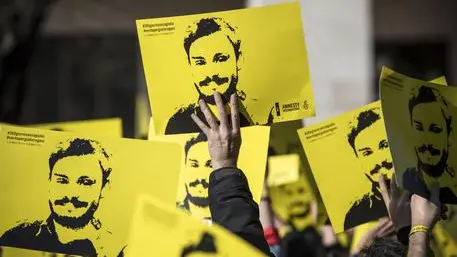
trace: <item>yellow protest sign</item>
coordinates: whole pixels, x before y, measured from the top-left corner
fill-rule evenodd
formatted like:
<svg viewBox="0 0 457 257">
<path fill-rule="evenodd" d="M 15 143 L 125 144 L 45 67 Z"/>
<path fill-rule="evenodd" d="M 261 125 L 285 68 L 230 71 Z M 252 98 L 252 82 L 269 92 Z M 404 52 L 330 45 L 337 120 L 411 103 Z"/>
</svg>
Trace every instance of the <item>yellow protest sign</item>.
<svg viewBox="0 0 457 257">
<path fill-rule="evenodd" d="M 140 198 L 135 213 L 126 255 L 135 257 L 150 256 L 215 256 L 232 257 L 246 256 L 259 257 L 264 256 L 260 251 L 245 242 L 224 229 L 214 224 L 209 226 L 193 218 L 174 208 L 167 206 L 155 199 L 146 196 Z"/>
<path fill-rule="evenodd" d="M 211 220 L 211 214 L 209 208 L 208 188 L 210 174 L 213 170 L 211 163 L 211 158 L 208 149 L 208 142 L 206 136 L 202 133 L 196 134 L 187 134 L 171 135 L 151 137 L 152 140 L 160 140 L 179 143 L 183 154 L 183 158 L 181 162 L 183 166 L 181 171 L 176 202 L 179 207 L 196 217 L 200 219 Z M 253 127 L 241 128 L 242 143 L 238 160 L 238 167 L 243 171 L 247 178 L 254 200 L 258 203 L 261 197 L 266 167 L 268 143 L 270 128 L 266 126 L 251 126 Z"/>
<path fill-rule="evenodd" d="M 268 158 L 268 167 L 269 171 L 268 175 L 267 182 L 269 186 L 278 186 L 286 184 L 295 182 L 299 179 L 300 171 L 300 160 L 298 154 L 289 154 L 291 155 L 286 155 L 272 156 Z"/>
<path fill-rule="evenodd" d="M 436 257 L 456 257 L 457 253 L 457 205 L 448 205 L 448 211 L 446 212 L 448 219 L 439 221 L 435 226 L 433 231 L 433 235 L 432 246 Z"/>
<path fill-rule="evenodd" d="M 123 136 L 122 121 L 120 118 L 111 118 L 107 119 L 103 119 L 87 120 L 79 121 L 61 122 L 41 124 L 28 125 L 29 127 L 33 127 L 41 129 L 46 129 L 60 131 L 76 132 L 80 133 L 100 135 L 104 136 L 121 137 Z"/>
<path fill-rule="evenodd" d="M 261 125 L 273 122 L 280 122 L 305 118 L 315 115 L 315 106 L 312 92 L 299 2 L 270 6 L 174 17 L 137 20 L 137 27 L 144 69 L 156 131 L 158 135 L 169 134 L 198 132 L 199 130 L 190 117 L 191 113 L 202 114 L 197 103 L 199 98 L 208 102 L 213 112 L 217 113 L 212 94 L 216 89 L 227 99 L 231 93 L 237 93 L 240 99 L 241 125 L 246 126 L 255 124 Z"/>
<path fill-rule="evenodd" d="M 433 237 L 432 248 L 434 248 L 434 255 L 438 257 L 456 257 L 457 255 L 457 240 L 450 235 L 449 232 L 445 230 L 441 224 L 438 224 L 434 227 L 433 232 Z"/>
<path fill-rule="evenodd" d="M 317 123 L 299 130 L 299 135 L 313 174 L 324 202 L 335 232 L 338 233 L 369 221 L 376 220 L 387 214 L 380 192 L 377 174 L 381 173 L 390 176 L 393 167 L 386 136 L 380 103 L 378 101 L 365 106 L 343 114 L 323 122 Z"/>
<path fill-rule="evenodd" d="M 77 255 L 71 255 L 55 253 L 37 251 L 33 250 L 25 249 L 10 247 L 0 247 L 0 257 L 77 257 Z"/>
<path fill-rule="evenodd" d="M 127 242 L 127 233 L 132 216 L 135 201 L 139 193 L 149 194 L 159 198 L 173 207 L 180 169 L 181 148 L 175 143 L 113 138 L 109 137 L 88 137 L 73 133 L 8 126 L 0 126 L 0 163 L 2 167 L 0 174 L 0 187 L 2 191 L 0 198 L 1 211 L 0 216 L 0 246 L 10 246 L 52 252 L 89 256 L 117 256 L 121 254 Z"/>
<path fill-rule="evenodd" d="M 440 197 L 443 203 L 457 204 L 457 180 L 455 172 L 457 165 L 457 158 L 447 158 L 457 150 L 454 143 L 456 138 L 453 129 L 456 125 L 454 115 L 456 118 L 457 92 L 457 87 L 444 87 L 440 85 L 408 77 L 384 67 L 381 74 L 380 83 L 381 98 L 387 133 L 399 183 L 404 188 L 411 192 L 424 196 L 428 196 L 428 189 L 432 183 L 438 182 L 440 186 Z"/>
<path fill-rule="evenodd" d="M 314 226 L 317 221 L 317 203 L 313 191 L 304 175 L 303 171 L 300 170 L 295 172 L 293 171 L 290 172 L 297 175 L 297 179 L 292 182 L 279 184 L 269 187 L 269 193 L 271 200 L 271 206 L 276 216 L 281 220 L 292 227 L 295 230 L 302 230 L 309 226 Z M 291 160 L 293 159 L 286 158 L 286 160 Z M 272 172 L 268 175 L 271 176 Z"/>
<path fill-rule="evenodd" d="M 445 231 L 449 234 L 449 236 L 455 240 L 457 243 L 457 205 L 446 205 L 448 206 L 448 210 L 446 213 L 448 218 L 445 220 L 441 220 L 440 223 Z"/>
</svg>

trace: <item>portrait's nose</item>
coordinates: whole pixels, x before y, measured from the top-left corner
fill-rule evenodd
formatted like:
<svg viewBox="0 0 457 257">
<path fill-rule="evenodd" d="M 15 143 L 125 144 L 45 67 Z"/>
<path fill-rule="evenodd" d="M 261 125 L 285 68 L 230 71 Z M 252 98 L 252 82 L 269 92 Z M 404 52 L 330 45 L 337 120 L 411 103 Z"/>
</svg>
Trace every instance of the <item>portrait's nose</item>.
<svg viewBox="0 0 457 257">
<path fill-rule="evenodd" d="M 432 146 L 437 144 L 437 142 L 435 141 L 439 140 L 439 136 L 435 133 L 429 132 L 425 132 L 424 134 L 423 132 L 422 138 L 420 140 L 422 141 L 422 145 L 432 145 Z"/>
<path fill-rule="evenodd" d="M 67 190 L 66 195 L 67 195 L 69 199 L 74 198 L 79 198 L 80 196 L 80 186 L 75 183 L 70 183 L 67 188 Z"/>
</svg>

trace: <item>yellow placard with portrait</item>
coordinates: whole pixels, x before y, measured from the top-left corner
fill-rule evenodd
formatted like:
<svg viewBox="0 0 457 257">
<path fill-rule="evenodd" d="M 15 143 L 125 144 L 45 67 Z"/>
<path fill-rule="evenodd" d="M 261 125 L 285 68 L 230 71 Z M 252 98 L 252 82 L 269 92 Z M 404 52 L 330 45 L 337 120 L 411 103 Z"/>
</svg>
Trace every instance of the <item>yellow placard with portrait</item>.
<svg viewBox="0 0 457 257">
<path fill-rule="evenodd" d="M 71 255 L 55 253 L 37 251 L 33 250 L 19 248 L 9 247 L 0 247 L 0 257 L 79 257 L 76 255 Z"/>
<path fill-rule="evenodd" d="M 153 140 L 160 140 L 179 143 L 183 154 L 182 162 L 182 168 L 176 201 L 178 206 L 195 217 L 206 220 L 211 220 L 211 214 L 209 208 L 208 188 L 209 184 L 209 177 L 213 169 L 211 163 L 211 158 L 208 149 L 208 142 L 206 136 L 202 133 L 196 134 L 188 134 L 172 135 L 149 137 Z M 247 178 L 254 199 L 258 204 L 262 193 L 266 167 L 268 143 L 269 138 L 270 128 L 266 126 L 253 126 L 251 127 L 241 128 L 242 143 L 238 160 L 238 167 L 243 171 Z"/>
<path fill-rule="evenodd" d="M 152 197 L 145 196 L 138 199 L 129 241 L 129 246 L 127 249 L 126 256 L 139 257 L 148 256 L 204 256 L 237 257 L 241 256 L 258 257 L 264 256 L 260 251 L 254 248 L 238 237 L 233 235 L 228 231 L 215 224 L 209 226 L 191 217 L 176 209 L 166 205 Z"/>
<path fill-rule="evenodd" d="M 457 87 L 446 87 L 430 82 L 411 78 L 384 67 L 381 74 L 380 83 L 381 100 L 386 124 L 386 129 L 395 166 L 397 179 L 400 185 L 408 191 L 427 197 L 429 188 L 432 183 L 438 182 L 440 186 L 440 198 L 443 203 L 457 204 L 457 178 L 455 172 L 457 165 L 457 158 L 449 158 L 457 149 L 453 143 L 457 139 L 453 130 L 456 126 L 457 113 L 456 109 L 457 103 Z"/>
<path fill-rule="evenodd" d="M 271 206 L 277 218 L 279 219 L 288 225 L 294 230 L 302 231 L 309 226 L 316 226 L 317 218 L 317 209 L 318 207 L 314 193 L 307 180 L 303 171 L 299 165 L 297 172 L 289 168 L 290 173 L 294 174 L 289 176 L 297 176 L 296 180 L 286 183 L 278 183 L 273 186 L 270 185 L 269 190 L 269 195 L 271 199 Z M 273 158 L 287 157 L 281 161 L 283 162 L 288 160 L 294 163 L 297 162 L 292 160 L 288 154 L 284 156 L 277 156 Z M 269 176 L 274 174 L 269 166 L 270 171 Z"/>
<path fill-rule="evenodd" d="M 0 216 L 0 246 L 18 247 L 42 251 L 88 256 L 117 256 L 122 254 L 127 242 L 127 236 L 135 201 L 140 193 L 152 195 L 161 199 L 172 207 L 176 196 L 182 151 L 179 145 L 175 143 L 105 137 L 88 137 L 73 133 L 8 126 L 0 126 L 0 164 L 2 168 L 0 183 L 1 192 L 0 203 L 2 210 Z"/>
<path fill-rule="evenodd" d="M 62 131 L 82 133 L 89 134 L 106 136 L 115 137 L 122 137 L 123 135 L 122 121 L 121 118 L 111 118 L 107 119 L 102 119 L 86 120 L 78 121 L 60 122 L 40 124 L 28 125 L 26 126 L 42 129 L 46 129 L 58 131 Z"/>
<path fill-rule="evenodd" d="M 378 101 L 357 109 L 356 109 L 333 118 L 298 130 L 299 135 L 310 166 L 335 232 L 338 233 L 364 223 L 374 220 L 387 215 L 386 209 L 380 193 L 378 178 L 379 173 L 391 176 L 393 166 L 383 120 L 380 102 Z"/>
<path fill-rule="evenodd" d="M 237 93 L 240 100 L 240 126 L 261 125 L 300 119 L 315 115 L 315 106 L 312 91 L 299 2 L 294 2 L 270 6 L 174 17 L 137 20 L 137 28 L 143 64 L 157 135 L 200 132 L 190 117 L 191 112 L 203 117 L 197 99 L 204 99 L 212 109 L 216 110 L 212 94 L 217 90 L 227 99 L 232 93 Z"/>
</svg>

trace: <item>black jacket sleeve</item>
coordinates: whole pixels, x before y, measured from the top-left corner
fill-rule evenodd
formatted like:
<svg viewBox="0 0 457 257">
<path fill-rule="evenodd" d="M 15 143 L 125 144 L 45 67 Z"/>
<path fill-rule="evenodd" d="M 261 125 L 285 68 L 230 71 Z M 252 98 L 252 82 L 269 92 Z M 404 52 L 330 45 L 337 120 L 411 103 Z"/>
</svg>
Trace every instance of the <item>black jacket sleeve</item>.
<svg viewBox="0 0 457 257">
<path fill-rule="evenodd" d="M 234 168 L 224 168 L 213 171 L 210 176 L 209 187 L 210 210 L 212 217 L 212 221 L 222 226 L 233 233 L 237 235 L 269 256 L 273 256 L 270 251 L 269 247 L 264 237 L 263 229 L 259 219 L 259 211 L 258 206 L 254 201 L 246 178 L 241 170 Z"/>
</svg>

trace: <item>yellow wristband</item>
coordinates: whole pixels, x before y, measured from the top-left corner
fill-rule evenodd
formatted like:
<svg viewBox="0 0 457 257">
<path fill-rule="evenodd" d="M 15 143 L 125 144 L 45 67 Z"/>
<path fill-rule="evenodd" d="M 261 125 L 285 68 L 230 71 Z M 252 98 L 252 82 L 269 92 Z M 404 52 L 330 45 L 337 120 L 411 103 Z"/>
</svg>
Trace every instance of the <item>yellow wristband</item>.
<svg viewBox="0 0 457 257">
<path fill-rule="evenodd" d="M 418 232 L 423 232 L 428 233 L 429 229 L 427 226 L 420 225 L 416 225 L 412 227 L 410 233 L 409 232 L 409 237 L 410 237 L 414 234 Z"/>
</svg>

